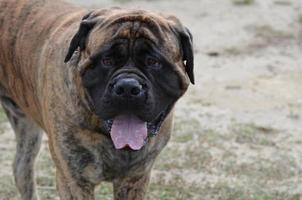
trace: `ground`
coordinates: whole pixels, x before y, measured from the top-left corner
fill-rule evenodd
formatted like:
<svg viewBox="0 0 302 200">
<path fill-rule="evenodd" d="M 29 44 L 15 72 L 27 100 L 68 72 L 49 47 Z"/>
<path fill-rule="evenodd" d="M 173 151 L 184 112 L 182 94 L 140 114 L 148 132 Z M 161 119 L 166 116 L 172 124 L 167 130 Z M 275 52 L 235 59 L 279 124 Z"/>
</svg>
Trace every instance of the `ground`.
<svg viewBox="0 0 302 200">
<path fill-rule="evenodd" d="M 188 0 L 184 1 L 170 0 L 72 0 L 77 3 L 90 8 L 118 5 L 122 7 L 141 8 L 178 16 L 191 31 L 194 37 L 195 57 L 195 70 L 196 84 L 191 86 L 184 98 L 177 103 L 174 132 L 171 141 L 156 162 L 147 199 L 172 200 L 302 200 L 302 45 L 302 0 Z M 0 200 L 13 200 L 18 199 L 13 181 L 11 168 L 15 146 L 14 135 L 6 120 L 4 114 L 0 112 L 0 147 L 1 151 L 0 158 L 1 169 L 0 174 Z M 48 151 L 46 138 L 44 138 L 44 144 L 37 163 L 37 177 L 38 191 L 42 200 L 56 199 L 53 164 Z M 112 199 L 112 187 L 107 183 L 103 183 L 96 192 L 97 199 Z"/>
</svg>

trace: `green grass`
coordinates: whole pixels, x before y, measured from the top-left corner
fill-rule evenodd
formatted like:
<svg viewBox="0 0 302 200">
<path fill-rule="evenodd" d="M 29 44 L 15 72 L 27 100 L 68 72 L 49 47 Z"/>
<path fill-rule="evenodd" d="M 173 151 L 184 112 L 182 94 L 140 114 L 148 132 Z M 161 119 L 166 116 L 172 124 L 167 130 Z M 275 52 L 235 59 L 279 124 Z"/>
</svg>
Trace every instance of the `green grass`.
<svg viewBox="0 0 302 200">
<path fill-rule="evenodd" d="M 302 173 L 298 163 L 289 152 L 281 150 L 276 151 L 273 157 L 263 157 L 260 153 L 266 149 L 276 149 L 275 139 L 281 131 L 273 128 L 252 123 L 239 123 L 233 122 L 225 133 L 216 130 L 202 127 L 199 118 L 193 117 L 188 118 L 185 113 L 195 111 L 200 105 L 196 98 L 193 103 L 182 112 L 176 113 L 174 130 L 171 141 L 158 158 L 154 166 L 153 174 L 146 200 L 173 200 L 193 199 L 214 200 L 299 200 L 300 195 L 290 192 L 279 192 L 276 188 L 280 184 L 287 188 L 293 188 L 301 183 Z M 0 199 L 18 200 L 12 176 L 11 166 L 15 150 L 14 136 L 10 132 L 6 131 L 1 135 L 0 144 L 1 153 L 0 158 L 1 167 L 0 178 Z M 44 141 L 36 167 L 37 182 L 40 199 L 48 200 L 57 199 L 55 179 L 55 168 L 50 156 L 46 141 Z M 103 183 L 95 189 L 96 199 L 112 200 L 113 196 L 112 183 Z M 237 152 L 244 147 L 244 153 L 258 153 L 253 158 L 245 157 Z"/>
<path fill-rule="evenodd" d="M 254 3 L 256 1 L 254 0 L 232 0 L 232 3 L 236 5 L 250 5 Z"/>
<path fill-rule="evenodd" d="M 254 27 L 255 29 L 255 36 L 259 38 L 261 38 L 265 40 L 270 43 L 280 42 L 282 40 L 286 40 L 295 38 L 294 37 L 294 35 L 292 33 L 284 31 L 285 30 L 279 30 L 274 27 L 268 25 L 264 25 L 262 26 L 258 26 Z"/>
<path fill-rule="evenodd" d="M 2 107 L 1 106 L 0 104 L 0 123 L 3 122 L 7 121 L 6 115 Z"/>
<path fill-rule="evenodd" d="M 7 175 L 0 176 L 0 180 L 7 180 L 5 181 L 1 181 L 0 186 L 0 199 L 7 200 L 16 200 L 18 199 L 16 195 L 16 191 L 14 187 L 11 187 L 14 185 L 14 181 L 11 175 L 7 174 Z"/>
<path fill-rule="evenodd" d="M 113 198 L 113 188 L 111 183 L 105 182 L 107 183 L 102 183 L 101 185 L 97 187 L 96 192 L 96 199 L 108 200 L 112 200 Z"/>
<path fill-rule="evenodd" d="M 147 200 L 155 200 L 153 199 L 162 200 L 180 200 L 189 199 L 195 196 L 193 194 L 197 192 L 187 187 L 183 187 L 183 185 L 177 185 L 179 186 L 173 185 L 162 185 L 160 186 L 155 184 L 151 184 L 149 188 L 149 192 L 147 196 Z"/>
<path fill-rule="evenodd" d="M 298 22 L 302 24 L 302 15 L 301 13 L 298 17 Z"/>
<path fill-rule="evenodd" d="M 292 5 L 292 4 L 293 3 L 288 0 L 278 0 L 274 1 L 274 4 L 285 6 Z"/>
<path fill-rule="evenodd" d="M 279 183 L 292 177 L 297 177 L 301 173 L 295 160 L 286 154 L 276 154 L 280 157 L 275 160 L 268 160 L 264 158 L 257 157 L 251 162 L 237 162 L 239 158 L 235 150 L 225 147 L 224 144 L 230 144 L 234 142 L 240 145 L 258 145 L 265 148 L 259 137 L 266 136 L 273 138 L 279 132 L 269 127 L 265 127 L 253 124 L 233 124 L 230 128 L 229 132 L 223 134 L 217 131 L 209 129 L 203 130 L 198 121 L 182 117 L 178 117 L 174 120 L 182 125 L 175 125 L 175 131 L 171 142 L 160 155 L 155 165 L 154 170 L 158 174 L 154 176 L 150 183 L 147 200 L 173 200 L 192 199 L 217 200 L 299 200 L 299 194 L 283 193 L 277 192 L 271 188 L 267 183 Z M 57 198 L 55 186 L 55 175 L 54 166 L 49 155 L 48 149 L 45 140 L 37 164 L 37 176 L 38 192 L 41 199 L 49 200 Z M 5 199 L 10 199 L 14 200 L 18 199 L 11 172 L 11 163 L 13 159 L 14 150 L 13 139 L 6 141 L 7 147 L 2 150 L 2 157 L 0 157 L 1 167 L 7 171 L 0 176 L 0 195 Z M 113 198 L 113 191 L 111 183 L 102 183 L 96 190 L 96 198 L 99 199 L 109 200 Z M 201 173 L 206 175 L 216 177 L 213 179 L 206 178 L 200 182 L 191 182 L 183 172 L 191 172 L 193 177 Z M 292 181 L 289 186 L 299 184 Z M 191 131 L 195 128 L 195 132 Z"/>
<path fill-rule="evenodd" d="M 229 55 L 235 55 L 233 56 L 240 55 L 242 51 L 243 50 L 241 50 L 237 47 L 228 47 L 224 49 L 224 52 Z"/>
<path fill-rule="evenodd" d="M 235 125 L 232 129 L 232 131 L 235 136 L 235 138 L 236 142 L 241 143 L 257 144 L 260 145 L 274 146 L 275 144 L 272 140 L 271 142 L 272 133 L 273 135 L 276 131 L 273 129 L 267 127 L 263 127 L 257 126 L 253 124 L 237 124 L 239 125 Z"/>
</svg>

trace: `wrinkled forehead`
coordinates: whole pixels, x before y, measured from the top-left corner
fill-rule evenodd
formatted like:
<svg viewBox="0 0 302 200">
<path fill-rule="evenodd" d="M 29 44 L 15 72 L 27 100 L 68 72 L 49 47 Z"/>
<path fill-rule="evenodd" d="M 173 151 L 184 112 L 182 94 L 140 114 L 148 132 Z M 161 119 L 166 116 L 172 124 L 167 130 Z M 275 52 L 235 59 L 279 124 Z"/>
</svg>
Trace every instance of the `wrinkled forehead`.
<svg viewBox="0 0 302 200">
<path fill-rule="evenodd" d="M 96 27 L 91 32 L 89 37 L 89 41 L 87 46 L 91 52 L 97 51 L 105 45 L 109 44 L 115 40 L 120 39 L 127 39 L 130 43 L 139 38 L 143 38 L 148 40 L 156 46 L 157 46 L 161 53 L 162 53 L 170 60 L 176 61 L 180 59 L 179 44 L 177 37 L 171 28 L 168 20 L 163 17 L 159 15 L 154 14 L 150 12 L 137 10 L 136 11 L 132 11 L 116 10 L 109 14 L 99 21 Z"/>
</svg>

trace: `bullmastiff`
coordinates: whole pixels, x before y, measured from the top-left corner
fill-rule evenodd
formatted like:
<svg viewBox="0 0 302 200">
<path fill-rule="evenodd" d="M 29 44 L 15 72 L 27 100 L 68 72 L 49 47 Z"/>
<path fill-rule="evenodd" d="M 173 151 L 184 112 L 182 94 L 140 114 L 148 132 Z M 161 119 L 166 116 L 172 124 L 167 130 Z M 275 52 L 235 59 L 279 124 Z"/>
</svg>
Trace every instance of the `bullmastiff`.
<svg viewBox="0 0 302 200">
<path fill-rule="evenodd" d="M 58 0 L 0 0 L 0 92 L 1 102 L 16 135 L 17 151 L 13 167 L 16 185 L 23 200 L 37 200 L 34 176 L 34 162 L 41 144 L 41 132 L 46 131 L 49 147 L 56 169 L 56 186 L 61 200 L 94 200 L 94 188 L 102 181 L 109 181 L 113 183 L 115 199 L 127 200 L 144 199 L 152 166 L 156 158 L 168 141 L 171 135 L 173 108 L 176 102 L 186 91 L 190 82 L 194 84 L 192 37 L 188 29 L 183 26 L 175 16 L 164 16 L 141 10 L 130 10 L 115 8 L 88 11 Z"/>
</svg>

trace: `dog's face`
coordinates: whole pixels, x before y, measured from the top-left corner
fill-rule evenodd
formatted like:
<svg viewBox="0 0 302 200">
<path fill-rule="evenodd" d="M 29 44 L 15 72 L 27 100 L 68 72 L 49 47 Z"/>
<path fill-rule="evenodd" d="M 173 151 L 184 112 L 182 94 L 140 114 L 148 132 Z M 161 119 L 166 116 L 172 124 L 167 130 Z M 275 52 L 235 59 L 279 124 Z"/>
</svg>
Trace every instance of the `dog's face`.
<svg viewBox="0 0 302 200">
<path fill-rule="evenodd" d="M 176 18 L 166 18 L 142 11 L 126 11 L 118 9 L 113 10 L 103 10 L 91 13 L 84 17 L 78 32 L 73 38 L 65 61 L 69 60 L 76 48 L 80 47 L 81 54 L 78 62 L 81 68 L 81 75 L 82 83 L 93 105 L 95 113 L 104 123 L 104 127 L 111 137 L 115 146 L 118 150 L 127 146 L 135 150 L 141 149 L 149 135 L 155 135 L 160 129 L 162 123 L 176 102 L 186 90 L 189 84 L 189 78 L 194 84 L 193 67 L 193 61 L 192 38 L 187 29 L 182 26 Z"/>
</svg>

